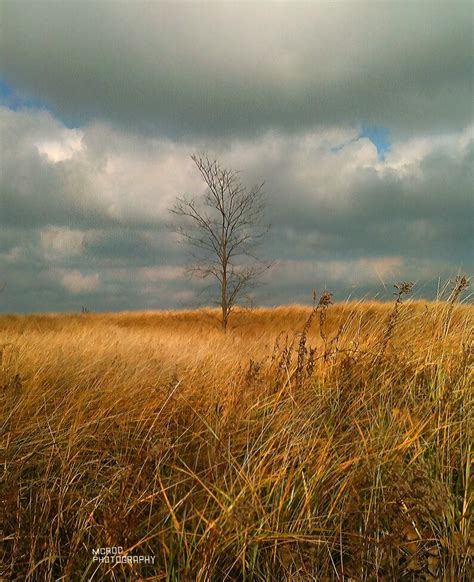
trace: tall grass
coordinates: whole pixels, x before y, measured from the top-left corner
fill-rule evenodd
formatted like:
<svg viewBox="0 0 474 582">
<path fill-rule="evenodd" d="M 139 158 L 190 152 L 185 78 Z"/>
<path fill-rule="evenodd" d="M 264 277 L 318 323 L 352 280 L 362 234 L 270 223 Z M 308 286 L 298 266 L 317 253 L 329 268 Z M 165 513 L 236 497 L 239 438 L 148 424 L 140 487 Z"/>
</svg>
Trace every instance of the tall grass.
<svg viewBox="0 0 474 582">
<path fill-rule="evenodd" d="M 332 305 L 328 294 L 312 307 L 236 310 L 228 334 L 221 333 L 215 311 L 1 317 L 1 435 L 4 454 L 2 469 L 3 578 L 14 580 L 245 580 L 252 581 L 317 580 L 469 580 L 473 541 L 471 530 L 472 355 L 471 336 L 473 308 L 456 302 L 406 302 L 400 293 L 394 305 L 364 302 Z M 122 546 L 127 555 L 155 556 L 154 564 L 100 564 L 93 560 L 92 548 Z"/>
</svg>

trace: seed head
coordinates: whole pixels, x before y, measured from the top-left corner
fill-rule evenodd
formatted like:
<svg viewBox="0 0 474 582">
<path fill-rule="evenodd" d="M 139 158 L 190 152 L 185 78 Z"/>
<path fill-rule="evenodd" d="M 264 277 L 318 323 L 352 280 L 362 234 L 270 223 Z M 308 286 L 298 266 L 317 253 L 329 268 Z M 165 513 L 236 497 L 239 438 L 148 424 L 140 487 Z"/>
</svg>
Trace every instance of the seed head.
<svg viewBox="0 0 474 582">
<path fill-rule="evenodd" d="M 328 307 L 331 303 L 332 305 L 332 298 L 333 294 L 327 291 L 326 291 L 322 293 L 322 294 L 319 301 L 319 306 L 322 307 Z"/>
<path fill-rule="evenodd" d="M 398 295 L 400 296 L 404 294 L 407 294 L 411 292 L 413 288 L 413 283 L 411 282 L 403 281 L 405 282 L 400 282 L 394 285 L 394 288 L 398 291 L 394 292 L 394 295 Z"/>
</svg>

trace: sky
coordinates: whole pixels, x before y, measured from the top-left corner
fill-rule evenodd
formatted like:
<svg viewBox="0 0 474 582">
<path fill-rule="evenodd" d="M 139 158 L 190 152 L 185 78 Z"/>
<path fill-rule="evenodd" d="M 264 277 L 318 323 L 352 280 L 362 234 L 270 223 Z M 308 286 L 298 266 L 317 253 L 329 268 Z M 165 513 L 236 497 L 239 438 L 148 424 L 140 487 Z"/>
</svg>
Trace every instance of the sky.
<svg viewBox="0 0 474 582">
<path fill-rule="evenodd" d="M 474 262 L 472 251 L 474 122 L 473 107 L 473 3 L 448 1 L 218 2 L 56 2 L 0 1 L 0 282 L 7 284 L 0 296 L 1 312 L 80 311 L 82 306 L 94 311 L 188 308 L 210 302 L 202 281 L 190 280 L 185 273 L 186 251 L 169 228 L 169 209 L 178 195 L 200 198 L 206 189 L 189 155 L 202 151 L 239 174 L 247 186 L 263 182 L 271 231 L 259 252 L 273 264 L 249 297 L 253 304 L 311 303 L 313 289 L 333 291 L 335 298 L 390 298 L 393 284 L 403 279 L 415 282 L 414 297 L 433 297 L 440 283 L 460 273 L 472 274 Z"/>
</svg>

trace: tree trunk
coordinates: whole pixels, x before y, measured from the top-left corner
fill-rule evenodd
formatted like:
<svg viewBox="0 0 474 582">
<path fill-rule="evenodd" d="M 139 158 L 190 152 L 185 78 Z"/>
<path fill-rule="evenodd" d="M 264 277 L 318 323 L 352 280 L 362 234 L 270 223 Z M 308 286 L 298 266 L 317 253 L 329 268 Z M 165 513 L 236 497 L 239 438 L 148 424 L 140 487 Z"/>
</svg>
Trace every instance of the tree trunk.
<svg viewBox="0 0 474 582">
<path fill-rule="evenodd" d="M 222 275 L 221 292 L 221 297 L 222 319 L 222 328 L 226 333 L 227 328 L 228 318 L 229 312 L 228 314 L 227 293 L 227 274 L 224 268 Z"/>
</svg>

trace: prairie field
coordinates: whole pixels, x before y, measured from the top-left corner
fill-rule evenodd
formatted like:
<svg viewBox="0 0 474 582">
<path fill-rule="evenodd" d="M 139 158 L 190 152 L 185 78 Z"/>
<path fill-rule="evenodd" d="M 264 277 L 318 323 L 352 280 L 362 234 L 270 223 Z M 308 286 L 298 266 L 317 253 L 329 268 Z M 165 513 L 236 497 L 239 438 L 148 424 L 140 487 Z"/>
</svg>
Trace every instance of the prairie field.
<svg viewBox="0 0 474 582">
<path fill-rule="evenodd" d="M 455 300 L 430 302 L 399 299 L 392 303 L 360 302 L 331 304 L 326 293 L 312 306 L 235 309 L 226 334 L 220 328 L 218 310 L 61 315 L 0 316 L 0 423 L 2 450 L 2 580 L 39 580 L 295 581 L 429 580 L 458 581 L 472 579 L 473 537 L 471 531 L 472 473 L 472 328 L 474 308 Z M 120 548 L 122 560 L 98 560 L 98 548 Z M 126 556 L 149 557 L 147 561 L 127 560 Z"/>
</svg>

